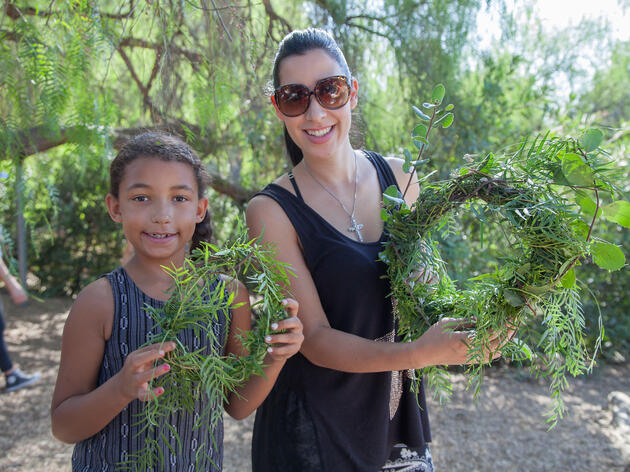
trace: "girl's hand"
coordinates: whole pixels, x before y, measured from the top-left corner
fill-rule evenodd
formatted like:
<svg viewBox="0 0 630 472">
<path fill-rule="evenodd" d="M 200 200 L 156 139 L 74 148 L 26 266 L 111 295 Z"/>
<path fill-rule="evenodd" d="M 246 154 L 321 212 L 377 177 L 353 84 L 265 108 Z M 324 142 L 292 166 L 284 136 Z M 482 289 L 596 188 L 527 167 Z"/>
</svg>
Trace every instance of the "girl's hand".
<svg viewBox="0 0 630 472">
<path fill-rule="evenodd" d="M 414 342 L 417 347 L 417 354 L 418 364 L 422 367 L 427 367 L 433 365 L 459 365 L 472 363 L 468 350 L 470 343 L 475 336 L 474 325 L 462 319 L 444 318 L 433 325 L 418 339 Z M 513 337 L 517 329 L 515 322 L 509 322 L 507 333 L 493 333 L 484 349 L 484 362 L 489 362 L 500 357 L 499 349 Z"/>
<path fill-rule="evenodd" d="M 281 301 L 290 317 L 276 323 L 272 324 L 271 328 L 275 331 L 285 331 L 282 333 L 266 336 L 265 341 L 269 344 L 268 355 L 275 361 L 283 361 L 297 353 L 300 349 L 304 339 L 302 322 L 297 318 L 298 306 L 298 302 L 292 299 L 286 299 Z"/>
<path fill-rule="evenodd" d="M 175 343 L 171 342 L 157 343 L 146 346 L 134 351 L 128 355 L 120 372 L 116 373 L 121 394 L 129 401 L 135 400 L 136 398 L 142 401 L 147 401 L 160 395 L 164 392 L 164 388 L 159 387 L 149 390 L 149 381 L 166 373 L 170 370 L 170 365 L 164 364 L 155 365 L 155 361 L 164 357 L 165 354 L 175 349 Z"/>
</svg>

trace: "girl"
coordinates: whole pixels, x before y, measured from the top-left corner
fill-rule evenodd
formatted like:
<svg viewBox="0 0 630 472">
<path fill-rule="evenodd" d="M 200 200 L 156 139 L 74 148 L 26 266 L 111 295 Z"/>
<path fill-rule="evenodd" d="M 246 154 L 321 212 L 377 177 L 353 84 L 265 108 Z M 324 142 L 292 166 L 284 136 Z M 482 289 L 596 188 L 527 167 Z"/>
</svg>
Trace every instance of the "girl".
<svg viewBox="0 0 630 472">
<path fill-rule="evenodd" d="M 120 150 L 110 167 L 110 191 L 105 200 L 111 219 L 122 224 L 125 237 L 134 248 L 134 254 L 126 264 L 89 285 L 80 293 L 71 310 L 64 328 L 60 366 L 51 409 L 53 435 L 63 442 L 76 443 L 72 460 L 73 471 L 113 470 L 143 447 L 137 415 L 142 411 L 142 401 L 163 393 L 162 388 L 148 389 L 150 379 L 169 372 L 169 364 L 156 362 L 176 347 L 172 342 L 141 347 L 153 326 L 153 321 L 142 309 L 145 304 L 161 308 L 167 299 L 172 280 L 160 266 L 182 266 L 186 255 L 186 246 L 192 238 L 192 249 L 211 236 L 202 164 L 190 147 L 176 138 L 165 134 L 147 133 L 134 138 Z M 277 329 L 287 331 L 265 338 L 270 345 L 266 359 L 265 377 L 255 376 L 236 394 L 231 395 L 225 409 L 233 418 L 242 419 L 249 415 L 265 398 L 287 359 L 298 351 L 302 341 L 302 325 L 296 317 L 298 305 L 294 300 L 284 300 L 287 310 L 291 316 L 277 324 Z M 184 412 L 174 412 L 169 420 L 183 442 L 179 445 L 171 438 L 161 438 L 164 470 L 193 471 L 202 446 L 201 457 L 209 458 L 205 470 L 221 470 L 223 429 L 220 423 L 211 434 L 206 428 L 193 429 L 194 419 Z M 227 340 L 221 339 L 227 353 L 245 354 L 236 334 L 250 328 L 250 314 L 247 290 L 239 282 L 230 282 L 236 302 L 244 305 L 231 311 L 231 321 L 223 314 L 220 324 L 229 323 Z M 200 341 L 191 330 L 177 336 L 190 350 L 198 349 Z M 217 326 L 215 332 L 225 333 L 224 326 Z M 206 355 L 212 347 L 206 346 Z"/>
<path fill-rule="evenodd" d="M 333 38 L 323 30 L 310 29 L 291 33 L 281 42 L 274 62 L 272 102 L 278 118 L 283 122 L 287 150 L 295 167 L 261 192 L 248 203 L 247 216 L 251 237 L 263 234 L 265 240 L 276 244 L 279 259 L 291 264 L 296 276 L 289 287 L 300 303 L 305 339 L 300 353 L 288 360 L 273 389 L 256 414 L 252 450 L 253 471 L 372 471 L 381 470 L 429 471 L 434 470 L 428 444 L 431 439 L 424 392 L 411 393 L 408 370 L 434 365 L 466 363 L 467 359 L 466 332 L 447 332 L 447 320 L 440 321 L 415 342 L 398 344 L 384 264 L 377 259 L 386 237 L 380 215 L 381 193 L 390 185 L 404 185 L 409 177 L 402 170 L 403 161 L 352 148 L 349 139 L 351 112 L 358 103 L 358 84 Z M 406 192 L 409 205 L 418 197 L 418 183 Z M 495 340 L 491 353 L 499 342 Z"/>
</svg>

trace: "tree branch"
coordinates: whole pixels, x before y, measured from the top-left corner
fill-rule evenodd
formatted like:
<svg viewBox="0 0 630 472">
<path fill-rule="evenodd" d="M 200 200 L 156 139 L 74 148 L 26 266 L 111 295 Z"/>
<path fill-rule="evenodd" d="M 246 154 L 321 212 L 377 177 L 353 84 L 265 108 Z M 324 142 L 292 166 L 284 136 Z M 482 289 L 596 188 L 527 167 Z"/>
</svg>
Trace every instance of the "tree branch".
<svg viewBox="0 0 630 472">
<path fill-rule="evenodd" d="M 143 85 L 140 79 L 137 75 L 130 59 L 123 49 L 119 46 L 118 51 L 126 65 L 133 79 L 143 96 L 143 101 L 146 107 L 148 108 L 153 122 L 161 122 L 166 121 L 163 115 L 153 103 L 149 94 L 150 88 L 149 90 L 150 84 L 148 87 Z M 149 81 L 152 82 L 153 78 Z"/>
<path fill-rule="evenodd" d="M 285 19 L 276 13 L 271 4 L 271 0 L 261 0 L 269 17 L 269 21 L 268 32 L 270 36 L 275 39 L 273 40 L 279 41 L 280 39 L 276 39 L 273 34 L 273 25 L 274 21 L 278 21 L 284 26 L 285 30 L 283 36 L 293 30 L 293 29 L 286 19 Z"/>
<path fill-rule="evenodd" d="M 163 51 L 163 45 L 147 41 L 143 39 L 131 37 L 123 38 L 118 47 L 126 46 L 131 47 L 136 47 L 148 49 L 152 49 L 158 51 Z M 168 49 L 174 53 L 183 55 L 192 62 L 203 62 L 205 58 L 202 54 L 197 53 L 193 51 L 187 50 L 177 46 L 171 45 Z"/>
<path fill-rule="evenodd" d="M 211 0 L 212 3 L 216 14 L 219 19 L 220 23 L 226 34 L 228 38 L 231 42 L 233 41 L 232 37 L 224 22 L 220 12 L 217 7 L 215 0 Z"/>
<path fill-rule="evenodd" d="M 157 74 L 159 70 L 160 63 L 162 55 L 162 51 L 157 49 L 156 54 L 155 61 L 152 70 L 151 75 L 147 83 L 146 90 L 147 88 L 147 94 L 149 93 L 152 86 L 153 82 L 157 76 Z"/>
<path fill-rule="evenodd" d="M 362 25 L 357 23 L 350 22 L 346 22 L 346 26 L 352 27 L 363 30 L 371 34 L 382 37 L 386 39 L 391 42 L 393 42 L 393 40 L 390 36 L 385 33 L 380 32 Z"/>
<path fill-rule="evenodd" d="M 388 19 L 397 17 L 397 14 L 394 14 L 382 16 L 377 16 L 365 14 L 360 14 L 358 15 L 350 15 L 346 17 L 345 21 L 346 23 L 351 20 L 356 19 L 365 19 L 373 21 L 383 22 Z"/>
<path fill-rule="evenodd" d="M 49 150 L 60 145 L 85 141 L 86 126 L 76 126 L 54 130 L 44 126 L 36 126 L 28 129 L 21 130 L 14 134 L 9 142 L 0 141 L 0 149 L 10 148 L 10 151 L 4 154 L 23 159 L 31 155 Z M 117 128 L 108 130 L 115 149 L 119 149 L 130 139 L 141 132 L 152 131 L 162 131 L 177 135 L 184 138 L 191 132 L 196 136 L 202 136 L 202 130 L 197 126 L 180 121 L 167 123 L 162 125 L 143 127 Z M 243 187 L 236 179 L 227 179 L 211 166 L 206 165 L 206 169 L 210 177 L 210 187 L 219 193 L 227 196 L 240 205 L 244 204 L 254 195 L 255 190 Z M 217 143 L 209 139 L 197 140 L 189 144 L 204 156 L 216 152 L 218 147 Z"/>
</svg>

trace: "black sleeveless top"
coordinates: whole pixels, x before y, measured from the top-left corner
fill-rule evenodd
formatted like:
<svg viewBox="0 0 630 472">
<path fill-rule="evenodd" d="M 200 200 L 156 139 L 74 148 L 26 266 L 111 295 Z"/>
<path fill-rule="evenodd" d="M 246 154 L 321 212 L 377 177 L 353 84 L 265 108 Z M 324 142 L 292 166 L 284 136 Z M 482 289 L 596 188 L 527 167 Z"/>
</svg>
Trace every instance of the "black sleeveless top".
<svg viewBox="0 0 630 472">
<path fill-rule="evenodd" d="M 254 472 L 289 471 L 312 472 L 333 471 L 377 471 L 383 466 L 395 444 L 403 443 L 410 447 L 423 447 L 431 438 L 423 388 L 417 395 L 411 392 L 409 377 L 403 372 L 365 373 L 348 373 L 315 366 L 300 353 L 288 359 L 271 393 L 257 410 L 252 443 L 252 464 Z M 305 203 L 294 180 L 292 180 L 297 196 L 277 185 L 271 183 L 259 193 L 275 200 L 285 211 L 302 243 L 304 257 L 328 320 L 332 328 L 369 339 L 391 342 L 395 340 L 395 326 L 385 265 L 377 259 L 387 234 L 383 234 L 377 242 L 360 243 L 341 233 Z M 382 156 L 372 152 L 363 152 L 376 169 L 382 191 L 396 182 L 393 172 Z"/>
</svg>

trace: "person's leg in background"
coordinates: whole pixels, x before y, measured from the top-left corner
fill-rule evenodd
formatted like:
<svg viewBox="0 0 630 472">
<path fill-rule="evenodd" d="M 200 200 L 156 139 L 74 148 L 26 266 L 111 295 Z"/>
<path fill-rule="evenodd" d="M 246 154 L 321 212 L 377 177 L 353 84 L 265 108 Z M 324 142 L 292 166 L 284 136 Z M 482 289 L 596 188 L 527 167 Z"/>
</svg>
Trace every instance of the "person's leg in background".
<svg viewBox="0 0 630 472">
<path fill-rule="evenodd" d="M 40 378 L 40 374 L 36 373 L 32 375 L 27 375 L 19 369 L 14 366 L 11 360 L 4 337 L 5 322 L 4 320 L 2 303 L 0 300 L 0 368 L 5 376 L 6 384 L 3 392 L 11 392 L 23 387 L 30 385 L 35 382 Z"/>
</svg>

